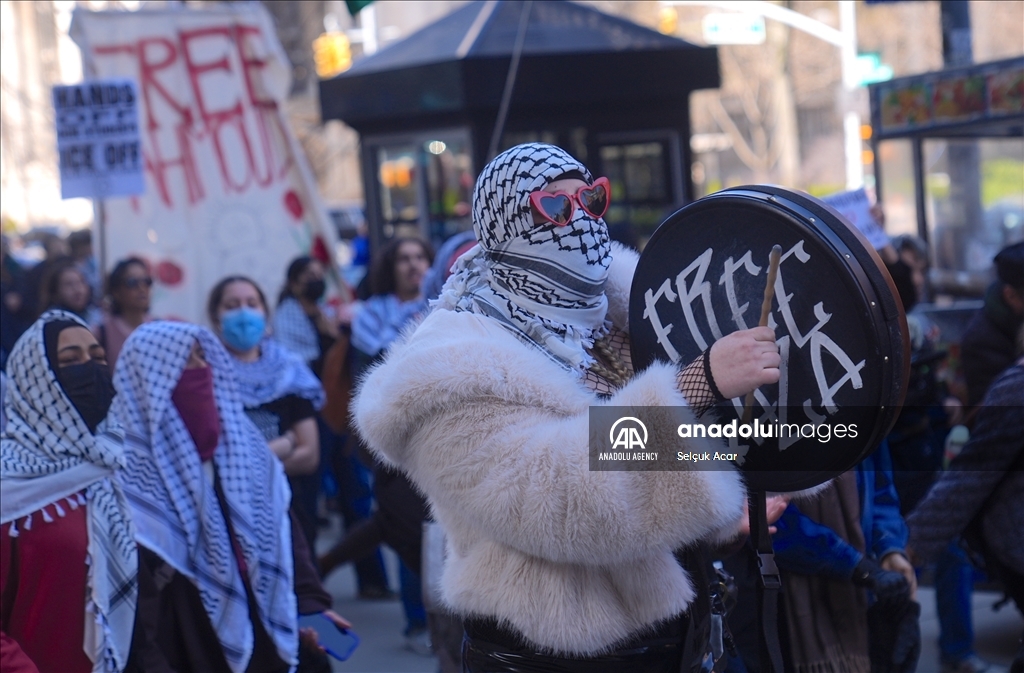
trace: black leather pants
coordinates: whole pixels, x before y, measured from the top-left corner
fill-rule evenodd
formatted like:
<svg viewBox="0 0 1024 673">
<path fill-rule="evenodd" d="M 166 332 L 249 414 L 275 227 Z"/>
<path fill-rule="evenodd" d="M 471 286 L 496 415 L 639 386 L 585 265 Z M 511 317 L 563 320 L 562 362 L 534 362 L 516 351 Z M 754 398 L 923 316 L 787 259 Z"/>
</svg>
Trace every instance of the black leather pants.
<svg viewBox="0 0 1024 673">
<path fill-rule="evenodd" d="M 592 657 L 576 658 L 540 653 L 537 648 L 530 645 L 513 629 L 499 627 L 495 619 L 468 619 L 465 625 L 466 633 L 463 643 L 463 672 L 468 673 L 605 673 L 616 671 L 632 673 L 678 673 L 682 657 L 686 619 L 682 615 L 661 624 L 654 633 L 632 639 L 608 653 Z"/>
</svg>

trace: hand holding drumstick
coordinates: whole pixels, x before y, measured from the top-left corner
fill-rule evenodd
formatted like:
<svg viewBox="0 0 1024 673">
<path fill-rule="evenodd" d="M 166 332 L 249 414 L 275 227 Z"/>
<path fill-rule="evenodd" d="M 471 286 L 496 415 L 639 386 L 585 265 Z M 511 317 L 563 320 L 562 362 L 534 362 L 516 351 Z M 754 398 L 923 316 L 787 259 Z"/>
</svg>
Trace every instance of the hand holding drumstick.
<svg viewBox="0 0 1024 673">
<path fill-rule="evenodd" d="M 770 258 L 768 278 L 759 326 L 751 329 L 734 332 L 721 338 L 713 344 L 709 353 L 711 370 L 716 384 L 723 396 L 729 399 L 748 394 L 746 406 L 750 407 L 753 401 L 753 393 L 759 386 L 777 383 L 780 376 L 779 368 L 781 361 L 773 329 L 766 327 L 774 293 L 774 285 L 781 256 L 781 247 L 777 245 L 773 248 Z"/>
</svg>

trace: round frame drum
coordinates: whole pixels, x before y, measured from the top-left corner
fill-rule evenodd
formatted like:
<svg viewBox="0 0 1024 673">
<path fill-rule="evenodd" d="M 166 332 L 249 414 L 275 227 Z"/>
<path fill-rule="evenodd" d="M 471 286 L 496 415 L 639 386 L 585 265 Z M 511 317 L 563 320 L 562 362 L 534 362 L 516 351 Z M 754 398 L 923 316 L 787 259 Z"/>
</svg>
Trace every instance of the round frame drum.
<svg viewBox="0 0 1024 673">
<path fill-rule="evenodd" d="M 783 363 L 780 383 L 757 390 L 746 437 L 736 436 L 725 440 L 735 452 L 749 489 L 788 492 L 820 484 L 853 467 L 880 444 L 893 425 L 903 400 L 909 375 L 910 354 L 906 317 L 894 286 L 882 262 L 863 236 L 833 209 L 808 195 L 780 188 L 757 185 L 724 190 L 683 207 L 659 226 L 642 253 L 631 287 L 629 318 L 633 364 L 639 371 L 656 360 L 669 360 L 685 366 L 726 333 L 758 326 L 772 246 L 779 244 L 782 253 L 768 325 L 774 328 Z M 744 399 L 736 398 L 711 409 L 700 422 L 726 424 L 743 418 Z"/>
</svg>

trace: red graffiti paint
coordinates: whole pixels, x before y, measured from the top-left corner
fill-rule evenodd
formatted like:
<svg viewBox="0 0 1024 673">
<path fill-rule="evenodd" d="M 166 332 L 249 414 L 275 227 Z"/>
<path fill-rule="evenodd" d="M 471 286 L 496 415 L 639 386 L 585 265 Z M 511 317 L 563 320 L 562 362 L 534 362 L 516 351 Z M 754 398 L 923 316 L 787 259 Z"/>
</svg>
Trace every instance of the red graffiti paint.
<svg viewBox="0 0 1024 673">
<path fill-rule="evenodd" d="M 297 220 L 301 218 L 304 212 L 304 209 L 301 201 L 297 194 L 294 190 L 289 190 L 285 195 L 284 200 L 285 206 L 289 213 Z"/>
<path fill-rule="evenodd" d="M 184 271 L 179 265 L 170 260 L 163 260 L 157 264 L 155 274 L 158 281 L 162 284 L 170 287 L 174 287 L 182 283 L 184 276 Z"/>
<path fill-rule="evenodd" d="M 328 264 L 330 259 L 325 242 L 321 236 L 317 235 L 314 239 L 311 246 L 310 256 L 323 264 Z"/>
<path fill-rule="evenodd" d="M 183 184 L 187 206 L 195 205 L 217 190 L 217 177 L 223 194 L 242 194 L 255 187 L 264 188 L 285 178 L 293 164 L 286 132 L 277 102 L 267 95 L 259 74 L 269 63 L 259 56 L 270 52 L 258 27 L 227 22 L 222 25 L 178 32 L 175 37 L 146 37 L 130 43 L 94 46 L 95 57 L 135 59 L 141 95 L 145 136 L 143 144 L 144 166 L 162 203 L 169 209 L 177 209 L 176 196 Z M 212 153 L 216 161 L 216 175 L 202 175 L 198 158 L 201 149 Z M 211 103 L 211 92 L 222 90 L 226 82 L 240 91 L 236 98 L 223 103 Z M 189 86 L 179 86 L 182 75 L 186 76 Z"/>
</svg>

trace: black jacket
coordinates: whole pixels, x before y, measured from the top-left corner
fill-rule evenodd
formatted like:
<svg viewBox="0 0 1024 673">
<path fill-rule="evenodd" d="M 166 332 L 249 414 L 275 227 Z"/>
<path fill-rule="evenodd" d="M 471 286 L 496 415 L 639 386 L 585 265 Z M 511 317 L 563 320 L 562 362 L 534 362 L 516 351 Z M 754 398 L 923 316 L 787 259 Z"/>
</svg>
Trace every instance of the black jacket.
<svg viewBox="0 0 1024 673">
<path fill-rule="evenodd" d="M 1024 316 L 1015 315 L 1001 298 L 1001 285 L 997 283 L 989 287 L 986 294 L 984 307 L 973 316 L 962 338 L 962 358 L 968 392 L 967 406 L 974 407 L 980 403 L 993 380 L 1015 361 L 1017 334 L 1024 322 Z"/>
<path fill-rule="evenodd" d="M 906 521 L 910 529 L 909 545 L 925 560 L 935 558 L 949 542 L 958 538 L 973 522 L 987 549 L 998 561 L 1019 573 L 1024 573 L 1024 478 L 1024 366 L 1019 364 L 1011 367 L 994 382 L 979 411 L 970 441 Z"/>
</svg>

